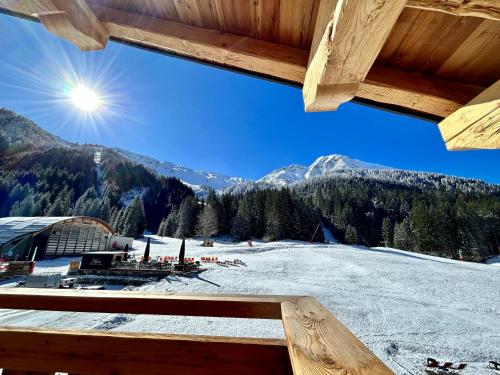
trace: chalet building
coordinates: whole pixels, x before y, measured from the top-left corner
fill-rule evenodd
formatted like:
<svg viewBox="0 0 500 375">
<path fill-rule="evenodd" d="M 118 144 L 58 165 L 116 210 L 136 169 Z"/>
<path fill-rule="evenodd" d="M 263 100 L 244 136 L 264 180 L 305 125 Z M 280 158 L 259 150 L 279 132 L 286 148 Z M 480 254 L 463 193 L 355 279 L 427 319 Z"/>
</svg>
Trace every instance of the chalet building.
<svg viewBox="0 0 500 375">
<path fill-rule="evenodd" d="M 84 217 L 8 217 L 0 219 L 0 259 L 13 260 L 23 260 L 51 258 L 61 256 L 76 256 L 86 252 L 107 250 L 112 239 L 113 229 L 106 223 L 96 218 Z"/>
</svg>

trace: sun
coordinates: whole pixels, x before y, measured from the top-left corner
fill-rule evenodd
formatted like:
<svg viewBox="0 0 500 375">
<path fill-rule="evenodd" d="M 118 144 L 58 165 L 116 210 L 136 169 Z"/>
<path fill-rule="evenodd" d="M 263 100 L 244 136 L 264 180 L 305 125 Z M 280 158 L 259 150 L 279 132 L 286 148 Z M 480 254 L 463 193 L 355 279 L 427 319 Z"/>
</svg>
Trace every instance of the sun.
<svg viewBox="0 0 500 375">
<path fill-rule="evenodd" d="M 80 109 L 86 112 L 93 112 L 97 110 L 101 106 L 102 102 L 100 96 L 93 90 L 83 85 L 77 85 L 70 91 L 69 95 L 74 105 Z"/>
</svg>

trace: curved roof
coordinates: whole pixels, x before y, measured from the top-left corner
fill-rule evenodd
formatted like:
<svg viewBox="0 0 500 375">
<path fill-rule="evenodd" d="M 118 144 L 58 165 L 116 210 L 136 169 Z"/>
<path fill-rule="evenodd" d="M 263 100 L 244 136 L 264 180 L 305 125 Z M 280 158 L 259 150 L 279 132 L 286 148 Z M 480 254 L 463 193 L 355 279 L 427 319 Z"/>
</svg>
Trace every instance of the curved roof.
<svg viewBox="0 0 500 375">
<path fill-rule="evenodd" d="M 0 246 L 16 238 L 26 234 L 39 232 L 57 223 L 78 218 L 87 218 L 98 222 L 102 224 L 111 231 L 113 231 L 108 224 L 99 219 L 88 217 L 76 216 L 74 217 L 8 217 L 0 218 Z"/>
</svg>

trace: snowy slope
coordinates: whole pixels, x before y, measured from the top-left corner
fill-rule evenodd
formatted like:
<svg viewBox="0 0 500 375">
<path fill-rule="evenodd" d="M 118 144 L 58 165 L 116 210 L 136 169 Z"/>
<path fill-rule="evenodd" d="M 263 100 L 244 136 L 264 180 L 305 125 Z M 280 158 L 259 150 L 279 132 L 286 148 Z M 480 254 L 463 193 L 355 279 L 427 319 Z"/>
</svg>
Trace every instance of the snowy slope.
<svg viewBox="0 0 500 375">
<path fill-rule="evenodd" d="M 307 179 L 319 176 L 325 176 L 339 171 L 357 169 L 392 169 L 390 168 L 376 164 L 368 163 L 355 159 L 353 159 L 343 155 L 333 154 L 334 155 L 323 156 L 319 157 L 308 167 L 303 179 Z"/>
<path fill-rule="evenodd" d="M 187 239 L 186 244 L 186 255 L 190 257 L 217 256 L 222 260 L 242 259 L 247 267 L 224 267 L 209 265 L 209 270 L 194 278 L 171 277 L 142 286 L 139 290 L 215 293 L 313 295 L 336 316 L 398 375 L 423 374 L 421 363 L 429 356 L 442 361 L 467 362 L 469 366 L 462 375 L 482 375 L 493 374 L 486 368 L 488 360 L 497 359 L 500 337 L 497 333 L 500 312 L 499 267 L 481 264 L 463 262 L 391 249 L 329 244 L 314 244 L 292 241 L 266 243 L 255 240 L 252 248 L 246 243 L 216 243 L 212 249 L 199 246 L 201 240 Z M 163 332 L 185 334 L 220 335 L 259 337 L 285 337 L 280 321 L 261 320 L 155 316 L 139 316 L 128 314 L 84 314 L 37 311 L 1 310 L 0 325 L 129 331 Z M 178 255 L 181 240 L 152 236 L 151 256 Z M 72 259 L 58 259 L 37 263 L 36 272 L 63 271 Z M 135 254 L 142 255 L 146 239 L 134 241 Z"/>
<path fill-rule="evenodd" d="M 298 165 L 292 165 L 280 168 L 274 170 L 267 175 L 257 181 L 258 183 L 262 183 L 276 186 L 280 187 L 289 185 L 303 180 L 308 169 L 306 166 Z"/>
<path fill-rule="evenodd" d="M 246 181 L 245 179 L 237 177 L 232 177 L 213 172 L 201 171 L 191 169 L 183 166 L 168 162 L 155 159 L 144 155 L 140 155 L 126 150 L 116 148 L 115 151 L 134 163 L 141 164 L 145 167 L 154 171 L 160 175 L 168 177 L 175 177 L 184 182 L 198 192 L 206 190 L 207 187 L 217 190 L 221 190 L 225 188 L 239 184 Z"/>
</svg>

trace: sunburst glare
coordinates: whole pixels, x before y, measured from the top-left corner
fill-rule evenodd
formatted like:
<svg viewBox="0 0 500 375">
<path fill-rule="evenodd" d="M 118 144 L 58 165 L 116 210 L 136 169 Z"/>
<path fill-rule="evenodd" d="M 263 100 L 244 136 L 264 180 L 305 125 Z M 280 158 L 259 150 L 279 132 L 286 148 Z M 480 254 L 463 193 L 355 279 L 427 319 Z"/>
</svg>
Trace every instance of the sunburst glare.
<svg viewBox="0 0 500 375">
<path fill-rule="evenodd" d="M 20 44 L 7 61 L 0 61 L 0 68 L 10 73 L 9 78 L 0 82 L 0 90 L 7 90 L 11 88 L 17 91 L 22 90 L 25 94 L 12 97 L 5 105 L 16 108 L 18 102 L 30 110 L 25 115 L 36 116 L 42 123 L 45 118 L 53 124 L 55 116 L 57 118 L 56 127 L 65 132 L 69 126 L 81 135 L 92 132 L 98 140 L 104 136 L 110 139 L 115 138 L 116 132 L 128 131 L 129 126 L 123 127 L 122 124 L 138 123 L 137 117 L 130 114 L 132 107 L 130 98 L 137 94 L 133 91 L 141 88 L 127 86 L 124 77 L 134 69 L 133 62 L 125 69 L 117 69 L 114 63 L 123 45 L 109 45 L 106 52 L 94 53 L 83 53 L 73 46 L 55 37 L 43 34 L 40 24 L 23 23 L 19 25 L 30 31 L 32 39 L 30 43 Z M 34 61 L 43 61 L 44 64 L 33 64 Z"/>
<path fill-rule="evenodd" d="M 71 100 L 73 103 L 75 105 L 83 111 L 92 112 L 98 109 L 102 105 L 101 99 L 97 93 L 93 90 L 81 84 L 76 86 L 71 90 L 70 95 Z"/>
</svg>

